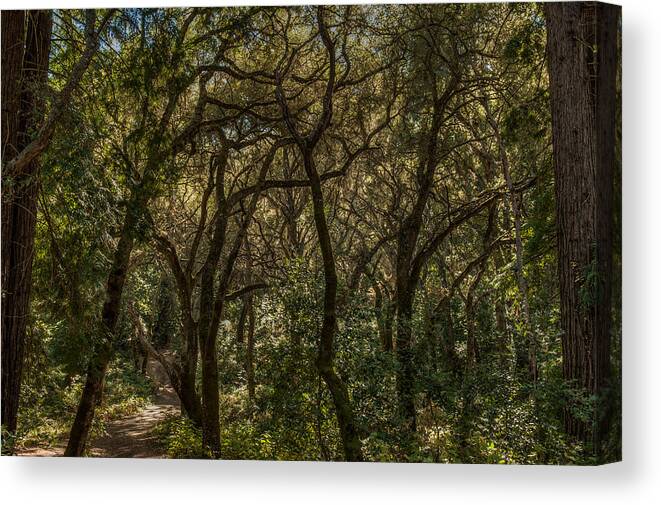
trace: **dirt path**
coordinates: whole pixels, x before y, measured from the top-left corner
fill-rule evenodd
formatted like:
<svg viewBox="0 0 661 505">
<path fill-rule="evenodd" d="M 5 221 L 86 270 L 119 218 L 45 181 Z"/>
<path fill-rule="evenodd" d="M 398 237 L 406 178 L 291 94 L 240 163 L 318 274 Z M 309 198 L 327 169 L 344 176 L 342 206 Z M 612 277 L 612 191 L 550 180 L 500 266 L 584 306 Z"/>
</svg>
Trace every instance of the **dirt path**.
<svg viewBox="0 0 661 505">
<path fill-rule="evenodd" d="M 178 397 L 170 385 L 164 370 L 158 362 L 150 360 L 148 364 L 148 374 L 159 387 L 152 399 L 152 402 L 133 415 L 116 420 L 108 424 L 105 435 L 92 441 L 89 452 L 90 456 L 97 457 L 138 458 L 165 458 L 165 454 L 152 432 L 157 423 L 171 415 L 177 414 L 180 410 Z"/>
<path fill-rule="evenodd" d="M 177 414 L 180 410 L 180 405 L 177 395 L 169 384 L 166 374 L 162 367 L 157 361 L 149 360 L 147 373 L 158 386 L 157 390 L 150 403 L 134 414 L 110 422 L 106 428 L 106 434 L 93 440 L 88 451 L 91 457 L 122 458 L 166 458 L 165 452 L 152 433 L 157 423 L 171 415 Z M 64 444 L 49 448 L 32 448 L 21 451 L 19 456 L 62 456 L 64 451 Z"/>
</svg>

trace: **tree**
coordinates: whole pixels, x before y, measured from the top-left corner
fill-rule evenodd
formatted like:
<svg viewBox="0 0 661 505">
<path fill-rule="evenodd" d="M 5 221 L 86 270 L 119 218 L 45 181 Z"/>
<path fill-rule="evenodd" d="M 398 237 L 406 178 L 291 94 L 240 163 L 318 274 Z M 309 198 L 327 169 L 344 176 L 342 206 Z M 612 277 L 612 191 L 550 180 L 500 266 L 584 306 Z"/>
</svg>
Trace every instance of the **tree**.
<svg viewBox="0 0 661 505">
<path fill-rule="evenodd" d="M 41 124 L 44 114 L 43 91 L 47 78 L 52 20 L 50 11 L 2 11 L 2 76 L 3 115 L 2 126 L 3 157 L 2 177 L 3 181 L 2 206 L 2 424 L 12 434 L 16 429 L 17 417 L 30 298 L 32 265 L 39 181 L 39 163 L 35 156 L 25 163 L 16 163 L 32 139 L 33 131 Z"/>
<path fill-rule="evenodd" d="M 47 115 L 44 97 L 47 78 L 52 26 L 52 11 L 3 11 L 3 81 L 3 104 L 7 103 L 2 124 L 3 158 L 2 176 L 5 188 L 3 192 L 2 253 L 2 277 L 3 301 L 2 330 L 3 340 L 3 422 L 12 433 L 16 427 L 16 413 L 22 373 L 23 348 L 30 301 L 30 288 L 39 184 L 39 156 L 46 150 L 57 127 L 71 100 L 72 95 L 90 64 L 98 48 L 99 38 L 115 9 L 109 9 L 96 27 L 96 10 L 88 10 L 85 14 L 85 45 L 79 60 L 71 69 L 66 81 L 56 96 Z"/>
<path fill-rule="evenodd" d="M 145 219 L 146 207 L 148 203 L 158 189 L 158 176 L 168 158 L 182 148 L 189 135 L 197 127 L 198 117 L 194 117 L 191 122 L 170 140 L 165 136 L 180 96 L 197 77 L 197 73 L 187 74 L 183 69 L 184 76 L 176 72 L 170 76 L 164 109 L 152 125 L 151 134 L 147 140 L 147 154 L 142 173 L 135 173 L 136 169 L 128 159 L 127 171 L 140 179 L 132 187 L 107 278 L 104 304 L 101 313 L 99 328 L 101 334 L 95 343 L 87 368 L 85 383 L 64 456 L 81 456 L 87 443 L 96 407 L 100 401 L 106 372 L 115 349 L 115 333 L 131 255 L 142 223 Z M 185 40 L 189 28 L 198 13 L 194 11 L 185 17 L 175 42 L 175 48 L 181 48 Z M 175 49 L 169 56 L 171 64 L 178 68 L 184 53 Z M 145 106 L 143 119 L 146 120 L 149 109 Z M 198 108 L 205 104 L 201 100 Z"/>
<path fill-rule="evenodd" d="M 565 428 L 568 434 L 584 441 L 591 441 L 597 453 L 607 429 L 608 403 L 607 394 L 610 378 L 612 246 L 613 222 L 613 177 L 615 161 L 616 115 L 617 32 L 620 13 L 619 6 L 588 2 L 546 4 L 548 44 L 558 240 L 558 267 L 560 286 L 563 359 L 563 376 L 570 386 L 582 389 L 596 398 L 588 422 L 575 413 L 576 405 L 569 405 L 565 410 Z"/>
<path fill-rule="evenodd" d="M 333 96 L 336 85 L 336 49 L 324 19 L 324 9 L 320 6 L 317 11 L 318 30 L 329 59 L 329 73 L 325 91 L 322 101 L 322 112 L 310 132 L 306 134 L 301 133 L 293 118 L 283 90 L 280 69 L 276 70 L 276 95 L 287 127 L 300 151 L 306 173 L 310 182 L 315 222 L 323 264 L 325 282 L 324 293 L 324 315 L 319 340 L 319 352 L 316 362 L 317 369 L 327 385 L 332 395 L 347 461 L 359 461 L 363 459 L 360 439 L 351 406 L 347 388 L 333 368 L 333 357 L 334 335 L 336 330 L 337 278 L 332 242 L 325 213 L 324 197 L 314 155 L 315 149 L 322 136 L 330 124 L 333 112 Z"/>
<path fill-rule="evenodd" d="M 155 429 L 169 456 L 242 459 L 553 463 L 589 463 L 617 459 L 619 452 L 619 341 L 617 210 L 619 164 L 618 105 L 613 99 L 613 72 L 618 73 L 617 17 L 591 3 L 546 8 L 536 4 L 479 4 L 131 9 L 112 11 L 53 10 L 52 46 L 39 74 L 23 67 L 34 23 L 24 12 L 3 14 L 2 132 L 3 140 L 3 386 L 11 383 L 12 399 L 20 415 L 8 444 L 19 454 L 35 441 L 69 438 L 66 456 L 96 454 L 98 421 L 112 422 L 145 402 L 180 402 L 180 413 Z M 4 219 L 18 196 L 25 207 L 10 210 L 26 220 Z M 10 361 L 26 373 L 5 378 Z M 4 326 L 19 321 L 27 338 Z M 23 262 L 7 279 L 5 265 Z M 23 291 L 5 291 L 14 281 Z"/>
</svg>

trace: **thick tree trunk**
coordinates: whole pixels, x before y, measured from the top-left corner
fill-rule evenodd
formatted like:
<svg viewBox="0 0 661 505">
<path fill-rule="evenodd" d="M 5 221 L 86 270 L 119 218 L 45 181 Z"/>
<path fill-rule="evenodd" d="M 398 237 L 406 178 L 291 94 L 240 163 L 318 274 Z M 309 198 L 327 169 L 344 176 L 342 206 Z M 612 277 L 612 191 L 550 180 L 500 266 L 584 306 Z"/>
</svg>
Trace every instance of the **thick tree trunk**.
<svg viewBox="0 0 661 505">
<path fill-rule="evenodd" d="M 396 352 L 399 364 L 396 381 L 399 401 L 400 415 L 402 417 L 403 431 L 407 433 L 414 433 L 417 429 L 414 386 L 414 369 L 412 343 L 413 292 L 408 289 L 399 289 L 397 299 L 397 323 Z"/>
<path fill-rule="evenodd" d="M 202 383 L 202 421 L 203 441 L 215 457 L 220 457 L 221 453 L 220 437 L 219 400 L 219 382 L 216 343 L 218 337 L 212 327 L 211 320 L 214 307 L 213 273 L 210 271 L 203 275 L 200 302 L 200 320 L 198 326 L 198 332 L 201 357 Z"/>
<path fill-rule="evenodd" d="M 27 322 L 29 314 L 30 295 L 39 180 L 39 162 L 36 158 L 19 171 L 3 164 L 2 175 L 2 336 L 2 423 L 9 432 L 15 432 L 16 428 L 23 364 Z M 31 141 L 32 131 L 37 128 L 42 119 L 44 111 L 41 95 L 47 79 L 52 20 L 51 11 L 2 11 L 2 122 L 3 160 L 4 164 Z"/>
<path fill-rule="evenodd" d="M 1 23 L 2 33 L 1 46 L 2 54 L 1 58 L 2 72 L 1 84 L 2 104 L 2 158 L 4 162 L 14 157 L 21 150 L 18 142 L 21 99 L 21 91 L 23 60 L 25 49 L 25 10 L 3 10 L 1 14 Z M 4 166 L 3 168 L 3 180 L 4 178 Z"/>
<path fill-rule="evenodd" d="M 580 388 L 599 399 L 590 422 L 584 422 L 572 413 L 571 405 L 565 411 L 565 427 L 568 434 L 584 441 L 591 441 L 597 454 L 607 428 L 603 394 L 610 377 L 612 222 L 612 204 L 616 135 L 616 103 L 617 35 L 620 6 L 582 2 L 546 4 L 546 10 L 554 153 L 561 315 L 564 378 L 574 386 Z"/>
<path fill-rule="evenodd" d="M 69 440 L 63 456 L 78 457 L 83 455 L 88 440 L 94 413 L 102 394 L 105 375 L 114 351 L 111 342 L 103 342 L 96 346 L 87 371 L 86 380 L 78 407 L 76 416 L 70 432 Z"/>
</svg>

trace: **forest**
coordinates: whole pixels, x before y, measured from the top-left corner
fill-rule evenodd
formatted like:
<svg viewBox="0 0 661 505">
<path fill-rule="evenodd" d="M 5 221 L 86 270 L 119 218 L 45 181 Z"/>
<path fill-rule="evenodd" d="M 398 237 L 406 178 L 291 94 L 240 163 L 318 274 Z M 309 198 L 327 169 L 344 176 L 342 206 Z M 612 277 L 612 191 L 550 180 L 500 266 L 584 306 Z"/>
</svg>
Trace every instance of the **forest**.
<svg viewBox="0 0 661 505">
<path fill-rule="evenodd" d="M 2 455 L 185 458 L 318 461 L 596 465 L 621 460 L 621 8 L 594 2 L 441 4 L 2 11 Z"/>
</svg>

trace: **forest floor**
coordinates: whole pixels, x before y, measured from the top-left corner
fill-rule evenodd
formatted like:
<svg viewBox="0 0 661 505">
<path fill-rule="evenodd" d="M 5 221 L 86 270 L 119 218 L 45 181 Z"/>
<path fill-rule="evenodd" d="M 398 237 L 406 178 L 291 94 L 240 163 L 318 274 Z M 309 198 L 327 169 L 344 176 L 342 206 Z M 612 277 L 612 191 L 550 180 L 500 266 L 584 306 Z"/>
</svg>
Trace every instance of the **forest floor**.
<svg viewBox="0 0 661 505">
<path fill-rule="evenodd" d="M 150 359 L 147 368 L 147 373 L 155 384 L 157 389 L 149 404 L 145 406 L 135 413 L 109 422 L 103 435 L 92 440 L 87 454 L 92 457 L 113 458 L 166 458 L 165 449 L 161 447 L 154 433 L 154 429 L 158 423 L 170 416 L 178 414 L 180 410 L 180 404 L 176 394 L 170 385 L 165 371 L 160 363 Z M 16 455 L 42 457 L 63 456 L 66 440 L 60 444 L 46 448 L 25 448 Z"/>
</svg>

